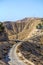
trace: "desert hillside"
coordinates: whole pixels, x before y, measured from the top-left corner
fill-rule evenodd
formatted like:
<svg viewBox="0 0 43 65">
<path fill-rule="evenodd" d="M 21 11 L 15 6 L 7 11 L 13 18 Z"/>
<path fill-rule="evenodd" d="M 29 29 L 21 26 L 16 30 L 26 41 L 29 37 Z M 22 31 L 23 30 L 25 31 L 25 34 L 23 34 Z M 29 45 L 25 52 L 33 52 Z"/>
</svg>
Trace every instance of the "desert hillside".
<svg viewBox="0 0 43 65">
<path fill-rule="evenodd" d="M 22 42 L 18 49 L 23 55 L 27 59 L 35 63 L 35 64 L 38 65 L 38 63 L 39 63 L 39 65 L 43 65 L 43 62 L 42 61 L 43 61 L 43 18 L 25 18 L 21 20 L 17 20 L 17 21 L 6 21 L 2 23 L 0 22 L 0 64 L 2 64 L 3 65 L 4 64 L 4 65 L 9 65 L 7 64 L 9 60 L 10 61 L 9 57 L 8 57 L 8 53 L 9 53 L 10 48 L 12 48 L 13 45 L 17 43 L 13 41 L 16 39 L 17 40 L 21 41 L 21 40 L 25 42 Z M 37 59 L 38 59 L 38 60 Z M 40 62 L 40 63 L 39 62 Z"/>
<path fill-rule="evenodd" d="M 22 39 L 30 37 L 28 35 L 32 36 L 33 35 L 36 33 L 38 32 L 36 31 L 40 31 L 36 28 L 37 25 L 43 22 L 43 18 L 24 18 L 24 19 L 16 21 L 16 22 L 7 21 L 3 23 L 5 27 L 6 31 L 8 35 L 8 38 L 11 39 Z"/>
<path fill-rule="evenodd" d="M 28 60 L 32 62 L 36 65 L 43 65 L 43 36 L 38 36 L 34 38 L 32 37 L 31 39 L 30 37 L 31 41 L 28 39 L 27 41 L 21 43 L 21 45 L 19 45 L 17 50 Z"/>
</svg>

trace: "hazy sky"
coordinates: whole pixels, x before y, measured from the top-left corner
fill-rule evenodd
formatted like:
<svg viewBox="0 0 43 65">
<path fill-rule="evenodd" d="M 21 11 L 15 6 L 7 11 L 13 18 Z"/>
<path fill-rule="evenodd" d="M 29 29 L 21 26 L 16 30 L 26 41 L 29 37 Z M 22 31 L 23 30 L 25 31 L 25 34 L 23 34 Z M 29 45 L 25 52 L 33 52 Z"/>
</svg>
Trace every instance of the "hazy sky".
<svg viewBox="0 0 43 65">
<path fill-rule="evenodd" d="M 13 21 L 27 17 L 43 17 L 43 0 L 0 0 L 0 21 L 7 21 L 5 20 L 9 21 Z"/>
</svg>

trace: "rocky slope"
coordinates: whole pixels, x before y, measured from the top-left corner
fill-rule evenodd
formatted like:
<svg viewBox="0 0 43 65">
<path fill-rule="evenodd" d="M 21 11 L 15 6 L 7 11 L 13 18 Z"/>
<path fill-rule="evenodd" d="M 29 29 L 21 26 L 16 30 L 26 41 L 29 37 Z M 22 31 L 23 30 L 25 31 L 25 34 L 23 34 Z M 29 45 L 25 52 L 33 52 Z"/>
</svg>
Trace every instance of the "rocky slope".
<svg viewBox="0 0 43 65">
<path fill-rule="evenodd" d="M 31 39 L 31 41 L 29 41 L 29 39 L 26 41 L 25 42 L 22 42 L 22 44 L 18 46 L 18 49 L 20 53 L 22 53 L 22 54 L 26 59 L 29 60 L 34 63 L 35 65 L 43 65 L 43 41 L 42 40 L 43 39 L 43 36 L 37 36 L 37 37 Z M 32 41 L 32 42 L 31 42 Z"/>
<path fill-rule="evenodd" d="M 12 46 L 16 43 L 12 41 L 1 41 L 0 44 L 0 65 L 8 65 L 8 61 L 10 60 L 8 56 L 8 51 L 9 53 L 10 48 L 12 48 Z"/>
<path fill-rule="evenodd" d="M 12 21 L 5 21 L 5 22 L 3 22 L 3 24 L 5 28 L 5 31 L 2 32 L 0 35 L 0 65 L 2 63 L 2 65 L 4 64 L 4 65 L 8 65 L 6 64 L 8 62 L 9 58 L 7 56 L 8 60 L 6 58 L 7 53 L 8 53 L 9 49 L 12 47 L 13 44 L 15 44 L 15 42 L 14 41 L 11 41 L 15 39 L 24 40 L 24 41 L 28 41 L 29 40 L 29 42 L 23 42 L 23 44 L 22 47 L 20 48 L 20 52 L 25 56 L 25 58 L 27 58 L 27 59 L 32 61 L 35 62 L 32 60 L 32 56 L 34 58 L 34 55 L 36 59 L 39 59 L 39 61 L 43 64 L 42 61 L 43 61 L 42 56 L 40 56 L 40 54 L 43 55 L 43 29 L 38 29 L 36 27 L 40 23 L 42 23 L 43 22 L 43 18 L 24 18 L 25 19 L 19 20 L 15 22 L 12 22 Z M 27 55 L 30 54 L 30 56 L 27 58 Z M 34 59 L 36 62 L 39 62 Z M 27 54 L 24 53 L 27 52 Z M 39 38 L 41 39 L 39 40 Z M 33 49 L 33 47 L 35 48 Z M 40 50 L 42 51 L 40 52 Z M 31 55 L 30 53 L 32 53 Z M 7 60 L 7 62 L 5 60 Z M 41 35 L 41 37 L 40 36 Z M 9 41 L 9 40 L 11 40 Z M 42 41 L 40 42 L 40 41 Z M 37 48 L 37 47 L 39 47 Z M 25 48 L 23 49 L 23 48 Z M 28 51 L 30 51 L 28 52 Z M 39 52 L 37 53 L 37 52 Z M 39 36 L 38 35 L 39 35 Z M 36 37 L 37 36 L 37 37 Z M 31 46 L 32 45 L 32 46 Z M 31 49 L 32 48 L 32 49 Z M 34 49 L 35 49 L 35 50 Z M 35 53 L 36 53 L 36 54 Z M 38 55 L 39 55 L 39 56 Z M 41 59 L 41 60 L 40 60 Z M 5 64 L 4 63 L 5 63 Z M 36 65 L 37 65 L 37 64 Z"/>
<path fill-rule="evenodd" d="M 32 35 L 36 30 L 37 32 L 36 26 L 43 21 L 42 18 L 24 18 L 24 19 L 16 21 L 16 22 L 7 21 L 3 23 L 4 25 L 9 38 L 10 39 L 23 39 L 29 36 L 28 35 L 28 34 Z M 32 32 L 32 30 L 33 30 L 33 31 Z M 30 33 L 31 32 L 33 33 Z"/>
<path fill-rule="evenodd" d="M 7 33 L 5 29 L 3 29 L 3 25 L 4 24 L 0 23 L 0 65 L 8 65 L 8 61 L 10 60 L 7 55 L 8 55 L 9 50 L 15 42 L 11 41 L 9 41 Z M 5 27 L 4 26 L 4 28 L 5 28 Z"/>
</svg>

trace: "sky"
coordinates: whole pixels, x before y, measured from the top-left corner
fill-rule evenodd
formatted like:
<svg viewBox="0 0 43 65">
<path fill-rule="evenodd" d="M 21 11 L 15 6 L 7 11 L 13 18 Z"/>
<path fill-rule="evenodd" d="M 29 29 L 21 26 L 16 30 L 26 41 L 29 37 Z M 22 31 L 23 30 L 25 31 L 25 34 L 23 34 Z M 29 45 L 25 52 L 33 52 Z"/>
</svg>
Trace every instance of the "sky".
<svg viewBox="0 0 43 65">
<path fill-rule="evenodd" d="M 27 17 L 43 17 L 43 0 L 0 0 L 0 21 L 14 21 Z"/>
</svg>

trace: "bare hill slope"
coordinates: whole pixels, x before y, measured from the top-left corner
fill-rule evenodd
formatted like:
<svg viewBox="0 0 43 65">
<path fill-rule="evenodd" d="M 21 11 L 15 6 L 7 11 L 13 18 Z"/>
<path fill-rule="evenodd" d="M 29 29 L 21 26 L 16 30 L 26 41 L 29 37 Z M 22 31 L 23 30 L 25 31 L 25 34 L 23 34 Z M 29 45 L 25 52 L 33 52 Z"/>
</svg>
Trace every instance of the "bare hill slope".
<svg viewBox="0 0 43 65">
<path fill-rule="evenodd" d="M 19 20 L 15 22 L 4 22 L 4 25 L 9 38 L 10 39 L 20 39 L 29 38 L 29 34 L 31 37 L 33 33 L 34 35 L 38 30 L 37 31 L 36 27 L 40 22 L 41 24 L 43 20 L 41 19 L 43 18 L 24 18 L 23 20 Z"/>
</svg>

